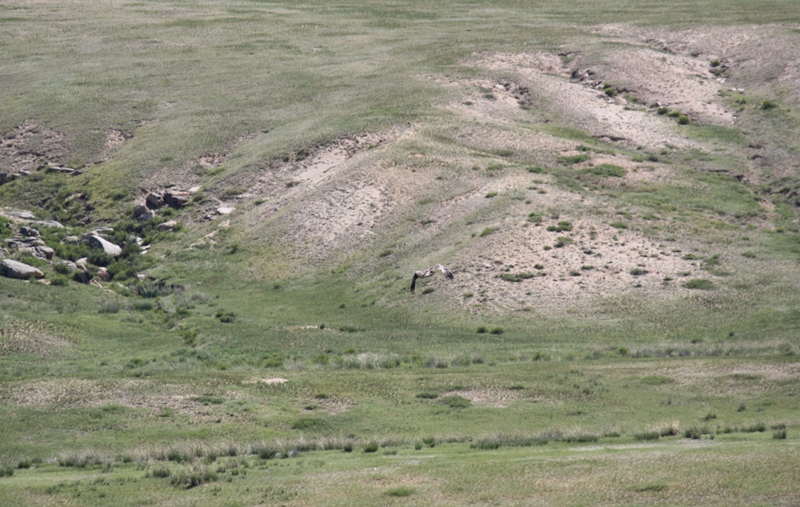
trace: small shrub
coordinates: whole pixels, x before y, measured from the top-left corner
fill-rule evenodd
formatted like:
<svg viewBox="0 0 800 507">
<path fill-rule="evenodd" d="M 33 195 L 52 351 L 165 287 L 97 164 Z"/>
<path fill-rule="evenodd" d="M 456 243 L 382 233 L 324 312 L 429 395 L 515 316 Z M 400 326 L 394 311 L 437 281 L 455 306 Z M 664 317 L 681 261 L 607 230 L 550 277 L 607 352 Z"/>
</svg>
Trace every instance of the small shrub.
<svg viewBox="0 0 800 507">
<path fill-rule="evenodd" d="M 198 486 L 204 483 L 216 481 L 218 478 L 217 473 L 209 468 L 199 467 L 194 467 L 192 470 L 180 472 L 171 476 L 170 480 L 170 484 L 177 487 L 184 487 L 188 489 Z"/>
<path fill-rule="evenodd" d="M 527 279 L 533 278 L 535 275 L 529 272 L 522 272 L 518 273 L 504 273 L 499 276 L 502 280 L 510 282 L 520 282 Z"/>
<path fill-rule="evenodd" d="M 132 305 L 135 311 L 148 311 L 153 310 L 154 306 L 152 302 L 147 300 L 135 300 Z"/>
<path fill-rule="evenodd" d="M 657 114 L 660 115 L 665 115 L 669 113 L 669 108 L 665 107 L 659 107 L 657 111 Z"/>
<path fill-rule="evenodd" d="M 786 428 L 780 428 L 782 429 L 775 430 L 773 433 L 773 439 L 786 439 L 787 437 L 787 432 Z"/>
<path fill-rule="evenodd" d="M 762 102 L 761 109 L 764 110 L 769 110 L 774 109 L 778 107 L 777 103 L 771 100 L 767 99 Z"/>
<path fill-rule="evenodd" d="M 633 436 L 638 440 L 658 440 L 661 436 L 659 430 L 649 430 L 643 432 L 637 433 Z"/>
<path fill-rule="evenodd" d="M 60 275 L 56 275 L 58 276 L 54 276 L 51 280 L 51 285 L 54 286 L 65 286 L 69 284 L 69 280 L 66 276 Z"/>
<path fill-rule="evenodd" d="M 223 323 L 231 323 L 235 321 L 236 316 L 234 312 L 230 311 L 220 310 L 214 315 L 218 320 Z"/>
<path fill-rule="evenodd" d="M 587 161 L 591 158 L 590 155 L 583 153 L 571 156 L 566 156 L 558 157 L 558 162 L 564 165 L 573 165 Z"/>
<path fill-rule="evenodd" d="M 479 235 L 479 237 L 484 237 L 489 235 L 499 230 L 499 227 L 488 227 L 483 230 Z"/>
<path fill-rule="evenodd" d="M 650 272 L 647 270 L 639 267 L 635 267 L 630 270 L 630 274 L 634 276 L 640 276 L 648 274 Z"/>
<path fill-rule="evenodd" d="M 707 279 L 694 279 L 687 281 L 684 285 L 686 288 L 696 290 L 711 290 L 715 287 L 712 281 Z"/>
<path fill-rule="evenodd" d="M 491 328 L 490 334 L 499 335 L 504 333 L 504 329 L 500 327 L 496 327 L 492 329 Z"/>
<path fill-rule="evenodd" d="M 478 334 L 482 334 L 487 332 L 489 330 L 484 326 L 479 326 L 476 331 Z"/>
<path fill-rule="evenodd" d="M 590 169 L 589 172 L 594 175 L 604 177 L 624 177 L 626 174 L 626 170 L 619 166 L 611 164 L 602 164 Z"/>
<path fill-rule="evenodd" d="M 633 487 L 634 491 L 641 492 L 660 492 L 668 489 L 668 485 L 661 483 L 649 483 L 644 485 Z"/>
<path fill-rule="evenodd" d="M 421 392 L 416 395 L 416 398 L 425 399 L 434 399 L 438 398 L 438 394 L 433 392 Z"/>
<path fill-rule="evenodd" d="M 558 237 L 554 246 L 557 248 L 561 248 L 565 246 L 573 243 L 574 241 L 572 238 L 568 237 Z"/>
<path fill-rule="evenodd" d="M 323 430 L 329 428 L 329 423 L 323 419 L 307 417 L 303 417 L 294 421 L 290 428 L 300 430 Z"/>
<path fill-rule="evenodd" d="M 439 402 L 451 408 L 456 409 L 462 409 L 467 408 L 472 404 L 469 400 L 461 396 L 455 395 L 450 395 L 452 396 L 447 396 L 440 399 Z"/>
<path fill-rule="evenodd" d="M 609 224 L 612 227 L 619 229 L 628 229 L 629 225 L 625 222 L 620 221 L 616 221 Z"/>
<path fill-rule="evenodd" d="M 399 487 L 393 488 L 387 491 L 386 494 L 387 496 L 396 497 L 406 497 L 412 495 L 415 491 L 414 489 L 406 486 L 401 486 Z"/>
<path fill-rule="evenodd" d="M 536 212 L 532 212 L 530 213 L 529 213 L 527 218 L 529 222 L 531 222 L 537 225 L 541 225 L 542 222 L 544 217 L 544 214 Z"/>
<path fill-rule="evenodd" d="M 436 446 L 436 441 L 434 437 L 423 437 L 422 442 L 427 446 L 432 448 Z"/>
<path fill-rule="evenodd" d="M 365 445 L 364 450 L 365 453 L 372 453 L 377 452 L 377 451 L 379 447 L 377 443 L 372 442 Z"/>
<path fill-rule="evenodd" d="M 678 118 L 678 124 L 683 125 L 689 124 L 690 122 L 690 120 L 688 116 L 684 114 L 681 114 Z"/>
<path fill-rule="evenodd" d="M 71 274 L 71 271 L 69 267 L 66 263 L 60 262 L 62 263 L 58 263 L 54 264 L 53 268 L 55 272 L 61 275 L 67 275 Z"/>
<path fill-rule="evenodd" d="M 528 166 L 527 171 L 534 174 L 542 174 L 546 172 L 547 171 L 543 168 L 538 166 L 533 166 L 535 167 L 529 167 Z"/>
<path fill-rule="evenodd" d="M 701 429 L 697 427 L 692 427 L 684 430 L 684 437 L 687 438 L 697 440 L 701 439 L 703 433 Z"/>
<path fill-rule="evenodd" d="M 485 195 L 485 198 L 492 198 L 498 195 L 498 193 L 496 192 L 490 192 Z"/>
<path fill-rule="evenodd" d="M 204 405 L 216 405 L 224 403 L 224 398 L 218 397 L 211 395 L 204 395 L 190 398 L 192 401 L 200 403 Z"/>
<path fill-rule="evenodd" d="M 762 432 L 766 432 L 767 428 L 766 424 L 763 422 L 758 422 L 752 424 L 748 426 L 743 426 L 741 429 L 742 432 L 749 433 Z"/>
<path fill-rule="evenodd" d="M 671 378 L 665 376 L 657 375 L 650 375 L 641 379 L 641 382 L 648 385 L 662 385 L 674 382 Z"/>
</svg>

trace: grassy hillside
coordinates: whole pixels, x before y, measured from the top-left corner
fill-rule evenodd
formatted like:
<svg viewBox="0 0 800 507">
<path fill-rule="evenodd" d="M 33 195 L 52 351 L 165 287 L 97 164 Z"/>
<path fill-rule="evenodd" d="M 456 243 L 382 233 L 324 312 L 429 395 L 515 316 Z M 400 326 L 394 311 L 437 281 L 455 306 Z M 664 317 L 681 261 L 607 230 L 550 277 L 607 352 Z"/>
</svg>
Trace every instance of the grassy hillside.
<svg viewBox="0 0 800 507">
<path fill-rule="evenodd" d="M 0 256 L 39 268 L 42 279 L 0 278 L 0 504 L 248 505 L 501 504 L 781 505 L 796 502 L 800 304 L 800 115 L 799 13 L 792 1 L 632 2 L 627 1 L 495 2 L 32 2 L 20 0 L 0 5 Z M 456 278 L 424 277 L 410 294 L 411 274 L 439 263 L 449 266 Z M 119 255 L 105 254 L 82 238 L 96 233 L 122 248 Z M 173 203 L 151 203 L 152 216 L 136 219 L 148 197 Z"/>
</svg>

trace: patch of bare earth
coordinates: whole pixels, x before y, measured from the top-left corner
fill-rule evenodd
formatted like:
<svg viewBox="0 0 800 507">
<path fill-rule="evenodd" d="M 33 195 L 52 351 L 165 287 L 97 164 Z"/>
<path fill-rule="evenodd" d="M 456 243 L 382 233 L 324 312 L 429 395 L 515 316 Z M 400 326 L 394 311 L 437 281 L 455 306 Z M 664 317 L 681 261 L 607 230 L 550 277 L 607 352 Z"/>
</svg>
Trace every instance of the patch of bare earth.
<svg viewBox="0 0 800 507">
<path fill-rule="evenodd" d="M 17 174 L 23 171 L 33 171 L 44 165 L 61 165 L 67 162 L 71 152 L 66 135 L 41 125 L 33 120 L 28 120 L 5 133 L 0 141 L 0 166 L 3 172 Z"/>
<path fill-rule="evenodd" d="M 59 356 L 65 348 L 71 345 L 73 340 L 54 325 L 38 321 L 13 321 L 5 323 L 5 327 L 0 329 L 0 356 L 15 354 L 28 354 L 43 357 L 52 357 Z"/>
<path fill-rule="evenodd" d="M 301 248 L 300 252 L 305 258 L 320 259 L 327 257 L 332 250 L 350 247 L 370 241 L 377 223 L 387 207 L 393 207 L 391 174 L 376 169 L 381 163 L 382 146 L 400 137 L 403 131 L 386 133 L 372 133 L 340 140 L 309 153 L 293 154 L 265 170 L 243 198 L 258 198 L 266 200 L 247 220 L 253 226 L 266 223 L 276 225 L 281 231 L 282 240 Z"/>
<path fill-rule="evenodd" d="M 213 406 L 207 406 L 197 401 L 201 394 L 194 391 L 191 387 L 173 384 L 163 384 L 144 380 L 100 381 L 73 378 L 69 379 L 45 380 L 8 384 L 0 392 L 0 401 L 5 404 L 27 406 L 56 406 L 64 408 L 87 407 L 95 407 L 107 405 L 118 405 L 147 410 L 152 415 L 156 415 L 166 409 L 170 409 L 179 414 L 187 414 L 196 422 L 216 421 L 219 416 L 215 411 Z M 231 391 L 224 395 L 229 398 L 239 396 L 237 392 Z"/>
<path fill-rule="evenodd" d="M 530 54 L 495 54 L 478 56 L 475 64 L 496 72 L 505 72 L 515 76 L 520 83 L 532 91 L 531 107 L 557 113 L 572 125 L 588 132 L 593 136 L 621 142 L 630 147 L 642 146 L 655 149 L 669 145 L 677 147 L 699 147 L 699 144 L 683 137 L 676 130 L 674 121 L 654 114 L 645 108 L 631 104 L 622 94 L 612 97 L 604 92 L 605 82 L 591 78 L 581 79 L 570 79 L 571 72 L 569 68 L 553 60 L 553 55 L 534 53 Z M 677 75 L 671 86 L 681 86 L 683 79 Z"/>
<path fill-rule="evenodd" d="M 528 395 L 524 394 L 520 391 L 500 388 L 486 388 L 484 389 L 478 389 L 462 390 L 445 393 L 442 395 L 456 395 L 467 399 L 473 404 L 486 407 L 504 408 L 516 401 L 523 399 L 533 399 Z"/>
<path fill-rule="evenodd" d="M 624 42 L 648 45 L 656 50 L 668 53 L 688 55 L 697 60 L 708 62 L 719 60 L 721 65 L 732 70 L 732 79 L 739 86 L 754 87 L 760 92 L 764 92 L 770 87 L 776 85 L 785 97 L 794 102 L 800 100 L 800 42 L 796 34 L 799 27 L 788 25 L 762 25 L 726 27 L 708 26 L 675 31 L 662 28 L 638 27 L 623 25 L 608 25 L 595 28 L 595 33 Z M 722 83 L 729 87 L 729 83 L 723 76 Z"/>
</svg>

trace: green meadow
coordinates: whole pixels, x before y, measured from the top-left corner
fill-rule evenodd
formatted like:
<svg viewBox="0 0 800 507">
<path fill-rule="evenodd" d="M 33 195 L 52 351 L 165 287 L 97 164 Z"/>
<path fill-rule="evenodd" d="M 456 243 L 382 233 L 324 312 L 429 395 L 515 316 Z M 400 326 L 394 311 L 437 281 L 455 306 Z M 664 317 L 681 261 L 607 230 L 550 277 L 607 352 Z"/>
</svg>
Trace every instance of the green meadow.
<svg viewBox="0 0 800 507">
<path fill-rule="evenodd" d="M 0 7 L 0 255 L 41 269 L 42 279 L 0 279 L 0 505 L 556 505 L 794 505 L 800 500 L 800 165 L 800 89 L 797 78 L 800 11 L 791 0 L 424 1 L 53 1 L 11 0 Z M 134 209 L 150 192 L 187 191 L 187 203 L 157 208 L 149 221 L 135 220 Z M 109 256 L 79 241 L 100 227 L 123 253 Z M 409 292 L 413 272 L 439 263 L 453 269 L 453 282 L 436 273 Z M 32 226 L 51 256 L 16 245 Z M 18 218 L 21 209 L 65 227 Z M 81 272 L 67 265 L 87 258 Z"/>
</svg>

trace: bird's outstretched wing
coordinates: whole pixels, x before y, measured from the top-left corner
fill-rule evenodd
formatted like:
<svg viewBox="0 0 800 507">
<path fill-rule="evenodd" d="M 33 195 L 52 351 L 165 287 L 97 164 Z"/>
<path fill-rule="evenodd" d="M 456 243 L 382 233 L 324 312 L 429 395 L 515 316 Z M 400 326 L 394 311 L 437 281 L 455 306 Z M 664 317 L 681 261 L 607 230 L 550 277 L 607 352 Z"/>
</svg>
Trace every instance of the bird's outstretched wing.
<svg viewBox="0 0 800 507">
<path fill-rule="evenodd" d="M 431 269 L 439 269 L 445 276 L 447 278 L 452 280 L 454 277 L 451 271 L 445 267 L 440 264 L 438 264 Z"/>
<path fill-rule="evenodd" d="M 429 268 L 424 271 L 419 271 L 415 272 L 413 277 L 412 282 L 410 289 L 412 294 L 415 292 L 416 282 L 418 278 L 427 277 L 432 276 L 435 272 L 437 270 L 441 271 L 445 277 L 452 280 L 454 277 L 451 271 L 445 267 L 440 264 L 434 266 Z"/>
</svg>

